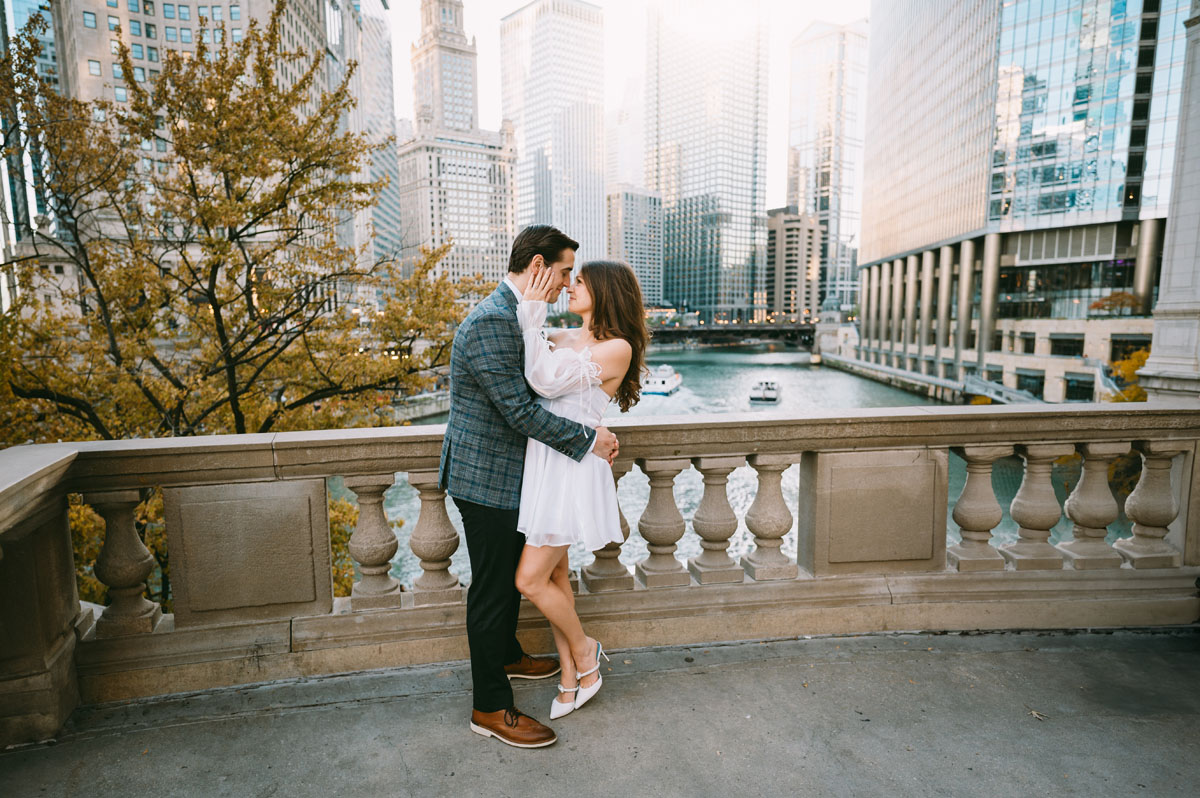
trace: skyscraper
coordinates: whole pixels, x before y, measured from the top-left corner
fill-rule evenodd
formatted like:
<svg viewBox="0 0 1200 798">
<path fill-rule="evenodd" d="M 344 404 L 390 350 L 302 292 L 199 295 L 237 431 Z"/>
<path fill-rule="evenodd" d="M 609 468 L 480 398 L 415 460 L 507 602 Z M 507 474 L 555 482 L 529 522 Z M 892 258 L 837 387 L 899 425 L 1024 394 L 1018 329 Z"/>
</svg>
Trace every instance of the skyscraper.
<svg viewBox="0 0 1200 798">
<path fill-rule="evenodd" d="M 358 103 L 363 113 L 364 129 L 373 142 L 381 142 L 397 135 L 394 100 L 392 62 L 393 53 L 387 0 L 360 0 L 357 4 L 362 17 L 362 58 L 358 67 L 362 74 L 363 93 Z M 371 213 L 375 236 L 374 249 L 377 258 L 399 257 L 403 246 L 398 163 L 398 138 L 374 154 L 370 168 L 370 178 L 374 181 L 386 178 L 388 182 Z"/>
<path fill-rule="evenodd" d="M 735 25 L 706 37 L 698 27 L 695 11 L 682 4 L 658 3 L 649 9 L 645 103 L 646 186 L 662 196 L 664 220 L 664 301 L 687 311 L 698 311 L 702 320 L 746 320 L 766 318 L 765 276 L 766 208 L 767 41 L 761 19 L 750 10 Z"/>
<path fill-rule="evenodd" d="M 1180 106 L 1187 0 L 1072 0 L 1051 4 L 1027 0 L 954 4 L 936 9 L 916 0 L 879 4 L 872 12 L 860 283 L 867 288 L 863 358 L 953 379 L 975 376 L 1047 401 L 1089 400 L 1104 393 L 1106 375 L 1096 366 L 1150 345 L 1149 309 L 1153 301 Z"/>
<path fill-rule="evenodd" d="M 768 215 L 765 279 L 768 316 L 771 321 L 783 321 L 816 322 L 821 304 L 819 297 L 822 226 L 816 214 L 801 213 L 793 206 L 769 210 Z"/>
<path fill-rule="evenodd" d="M 576 262 L 601 257 L 605 250 L 603 13 L 600 8 L 581 0 L 535 0 L 501 19 L 501 72 L 503 117 L 513 122 L 517 160 L 516 172 L 517 228 L 536 223 L 553 224 L 581 243 Z"/>
<path fill-rule="evenodd" d="M 398 231 L 405 260 L 417 257 L 421 247 L 434 248 L 452 241 L 451 250 L 437 267 L 455 279 L 479 274 L 498 282 L 507 270 L 509 249 L 515 236 L 513 186 L 514 156 L 512 127 L 506 122 L 499 133 L 477 128 L 475 44 L 465 34 L 462 0 L 421 0 L 422 34 L 412 51 L 415 108 L 411 139 L 399 141 L 398 156 L 400 219 Z"/>
<path fill-rule="evenodd" d="M 862 196 L 863 140 L 866 108 L 867 20 L 861 20 L 840 26 L 822 22 L 813 23 L 793 41 L 790 50 L 790 86 L 788 204 L 817 217 L 823 229 L 820 247 L 820 304 L 831 295 L 842 310 L 850 310 L 858 300 L 857 260 Z"/>
<path fill-rule="evenodd" d="M 629 185 L 616 185 L 607 196 L 607 257 L 631 265 L 641 285 L 644 303 L 649 307 L 662 304 L 662 283 L 663 249 L 661 200 L 658 195 Z"/>
</svg>

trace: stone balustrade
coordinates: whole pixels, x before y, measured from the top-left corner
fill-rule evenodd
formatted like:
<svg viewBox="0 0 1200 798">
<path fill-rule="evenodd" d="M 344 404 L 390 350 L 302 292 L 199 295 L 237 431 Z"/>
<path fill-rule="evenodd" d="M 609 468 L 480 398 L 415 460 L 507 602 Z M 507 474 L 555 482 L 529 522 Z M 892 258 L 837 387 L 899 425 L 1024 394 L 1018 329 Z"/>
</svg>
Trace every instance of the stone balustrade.
<svg viewBox="0 0 1200 798">
<path fill-rule="evenodd" d="M 1052 628 L 1193 623 L 1200 614 L 1200 471 L 1195 466 L 1200 407 L 1166 403 L 1110 406 L 927 407 L 854 411 L 802 418 L 763 414 L 628 419 L 612 425 L 623 441 L 616 481 L 638 468 L 649 479 L 649 501 L 633 526 L 647 542 L 648 556 L 631 570 L 620 562 L 621 545 L 609 544 L 582 571 L 577 606 L 590 631 L 610 648 L 902 629 Z M 52 734 L 75 705 L 297 676 L 465 658 L 464 589 L 447 567 L 460 542 L 436 479 L 442 427 L 399 428 L 27 446 L 0 451 L 0 743 L 36 739 Z M 78 601 L 67 511 L 68 495 L 79 494 L 105 519 L 105 540 L 93 572 L 109 589 L 110 604 L 97 617 Z M 348 547 L 360 577 L 347 599 L 333 599 L 327 503 L 330 477 L 342 477 L 361 509 Z M 173 601 L 170 614 L 143 595 L 153 563 L 135 527 L 134 509 L 147 488 L 162 489 Z M 383 512 L 383 495 L 401 473 L 419 494 L 421 510 L 403 555 L 417 558 L 422 574 L 404 587 L 389 572 L 399 544 Z M 991 482 L 994 463 L 1012 455 L 1024 463 L 1024 480 L 1007 510 L 1019 528 L 1017 541 L 998 546 L 992 535 L 1005 510 Z M 1121 511 L 1107 478 L 1111 462 L 1132 451 L 1141 461 L 1141 474 L 1124 507 L 1133 536 L 1110 543 L 1108 529 Z M 1050 480 L 1054 460 L 1079 454 L 1083 476 L 1061 507 Z M 741 519 L 727 496 L 729 476 L 740 467 L 752 469 L 758 490 Z M 686 518 L 673 493 L 678 476 L 694 468 L 704 483 L 700 505 Z M 547 626 L 531 606 L 524 606 L 519 633 L 530 649 L 550 650 Z M 700 554 L 683 563 L 676 548 L 690 526 L 700 540 Z M 967 463 L 961 495 L 949 496 L 951 454 Z M 754 549 L 735 560 L 729 541 L 744 522 Z M 799 501 L 790 506 L 782 484 L 797 463 Z M 1073 529 L 1068 540 L 1049 542 L 1064 513 Z M 796 558 L 785 555 L 780 543 L 795 529 Z"/>
</svg>

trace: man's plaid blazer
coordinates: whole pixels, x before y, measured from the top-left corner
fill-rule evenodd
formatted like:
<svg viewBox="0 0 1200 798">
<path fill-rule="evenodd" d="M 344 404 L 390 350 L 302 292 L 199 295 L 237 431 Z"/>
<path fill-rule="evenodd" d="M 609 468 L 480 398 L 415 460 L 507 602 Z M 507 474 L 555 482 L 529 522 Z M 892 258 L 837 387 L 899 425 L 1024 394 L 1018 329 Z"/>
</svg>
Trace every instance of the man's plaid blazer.
<svg viewBox="0 0 1200 798">
<path fill-rule="evenodd" d="M 450 414 L 441 454 L 440 487 L 452 496 L 485 506 L 515 510 L 519 505 L 527 437 L 532 437 L 579 462 L 590 453 L 595 437 L 595 430 L 553 414 L 537 403 L 524 378 L 524 343 L 516 313 L 517 298 L 504 282 L 477 306 L 459 326 L 452 345 L 450 369 Z"/>
</svg>

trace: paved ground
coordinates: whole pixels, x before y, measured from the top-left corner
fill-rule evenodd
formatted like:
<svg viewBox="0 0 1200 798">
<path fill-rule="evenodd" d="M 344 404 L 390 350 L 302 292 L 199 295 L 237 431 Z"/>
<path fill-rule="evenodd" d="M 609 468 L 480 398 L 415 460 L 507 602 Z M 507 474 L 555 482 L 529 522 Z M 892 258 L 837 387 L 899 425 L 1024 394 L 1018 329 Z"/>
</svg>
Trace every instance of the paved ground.
<svg viewBox="0 0 1200 798">
<path fill-rule="evenodd" d="M 950 635 L 887 635 L 616 652 L 602 692 L 588 707 L 555 723 L 561 739 L 553 748 L 522 752 L 468 732 L 468 671 L 465 662 L 290 682 L 79 710 L 57 743 L 0 752 L 0 797 L 37 796 L 279 796 L 676 796 L 1056 796 L 1195 795 L 1200 778 L 1200 629 L 1158 632 Z M 544 719 L 554 688 L 540 683 L 518 687 L 518 704 Z"/>
</svg>

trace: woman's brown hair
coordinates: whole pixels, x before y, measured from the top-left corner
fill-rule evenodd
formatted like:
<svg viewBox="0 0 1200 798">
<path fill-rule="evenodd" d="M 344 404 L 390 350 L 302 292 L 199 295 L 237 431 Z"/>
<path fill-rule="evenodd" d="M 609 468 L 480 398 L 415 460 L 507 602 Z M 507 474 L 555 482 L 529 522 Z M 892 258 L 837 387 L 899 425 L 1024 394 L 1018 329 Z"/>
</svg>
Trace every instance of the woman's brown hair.
<svg viewBox="0 0 1200 798">
<path fill-rule="evenodd" d="M 649 338 L 641 289 L 632 268 L 626 264 L 613 261 L 589 261 L 582 266 L 579 275 L 591 296 L 593 304 L 591 327 L 592 334 L 598 341 L 621 338 L 630 344 L 632 352 L 629 366 L 614 396 L 622 412 L 628 411 L 640 398 L 642 373 L 645 368 L 645 353 Z"/>
</svg>

